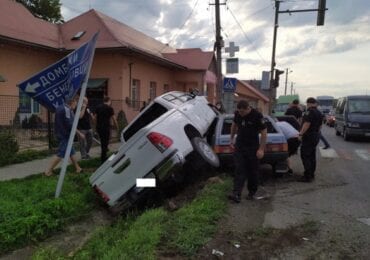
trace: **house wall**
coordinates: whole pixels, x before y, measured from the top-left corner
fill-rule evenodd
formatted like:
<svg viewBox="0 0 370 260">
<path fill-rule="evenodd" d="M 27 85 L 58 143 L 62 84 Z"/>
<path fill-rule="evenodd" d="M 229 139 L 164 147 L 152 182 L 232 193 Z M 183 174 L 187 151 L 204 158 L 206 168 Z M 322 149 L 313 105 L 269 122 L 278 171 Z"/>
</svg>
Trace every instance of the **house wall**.
<svg viewBox="0 0 370 260">
<path fill-rule="evenodd" d="M 258 110 L 264 114 L 268 114 L 268 102 L 265 101 L 259 96 L 255 93 L 250 90 L 244 85 L 237 81 L 236 93 L 239 95 L 236 99 L 236 102 L 242 99 L 246 99 L 253 107 L 258 109 Z"/>
<path fill-rule="evenodd" d="M 120 51 L 96 50 L 94 60 L 90 74 L 90 78 L 108 78 L 107 94 L 114 101 L 112 104 L 116 114 L 123 109 L 129 122 L 138 114 L 139 110 L 130 106 L 126 101 L 126 97 L 130 97 L 130 78 L 140 80 L 140 91 L 139 102 L 149 101 L 149 96 L 150 82 L 156 82 L 156 96 L 160 95 L 164 93 L 164 85 L 167 84 L 170 90 L 188 91 L 191 89 L 198 89 L 202 95 L 208 86 L 208 91 L 209 101 L 215 103 L 214 96 L 215 86 L 211 84 L 205 84 L 204 79 L 205 71 L 184 71 L 171 67 L 166 67 L 136 56 L 130 56 Z M 0 68 L 1 74 L 7 78 L 7 82 L 0 84 L 0 95 L 11 95 L 15 97 L 19 96 L 19 90 L 15 85 L 25 79 L 26 79 L 65 56 L 65 53 L 54 52 L 43 49 L 39 49 L 17 45 L 3 44 L 0 49 Z M 0 124 L 7 125 L 13 118 L 18 107 L 19 100 L 11 100 L 12 107 L 7 109 L 7 113 L 1 113 L 0 120 Z M 39 116 L 46 122 L 47 113 L 46 109 L 42 108 Z M 7 102 L 1 102 L 0 107 L 4 112 L 4 106 L 8 106 Z M 130 65 L 131 67 L 131 77 L 130 74 Z"/>
<path fill-rule="evenodd" d="M 28 47 L 2 42 L 0 45 L 0 74 L 5 77 L 7 81 L 5 82 L 0 82 L 0 125 L 9 125 L 14 118 L 16 112 L 19 104 L 19 99 L 15 98 L 19 95 L 19 89 L 16 85 L 22 81 L 35 74 L 47 66 L 48 66 L 63 56 L 60 53 L 37 49 L 32 47 Z M 39 115 L 45 123 L 47 116 L 47 111 L 44 109 L 40 109 L 40 113 Z"/>
</svg>

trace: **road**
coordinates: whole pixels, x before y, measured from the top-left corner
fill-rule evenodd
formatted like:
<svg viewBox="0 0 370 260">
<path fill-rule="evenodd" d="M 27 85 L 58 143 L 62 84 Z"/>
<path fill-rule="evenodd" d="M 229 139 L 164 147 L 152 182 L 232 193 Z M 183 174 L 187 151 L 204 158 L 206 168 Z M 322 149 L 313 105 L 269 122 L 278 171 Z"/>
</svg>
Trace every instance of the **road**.
<svg viewBox="0 0 370 260">
<path fill-rule="evenodd" d="M 295 225 L 309 219 L 317 221 L 321 225 L 320 234 L 325 245 L 330 238 L 339 243 L 338 250 L 347 250 L 345 254 L 349 254 L 351 250 L 366 250 L 361 253 L 365 256 L 370 256 L 370 140 L 345 142 L 341 136 L 336 136 L 333 128 L 323 126 L 323 133 L 332 147 L 326 150 L 318 148 L 316 180 L 312 183 L 298 183 L 286 182 L 277 187 L 273 196 L 272 211 L 266 213 L 263 225 L 279 228 L 286 228 L 290 225 Z M 294 169 L 298 169 L 298 172 L 304 172 L 299 156 L 294 156 Z M 319 146 L 324 146 L 321 142 Z"/>
</svg>

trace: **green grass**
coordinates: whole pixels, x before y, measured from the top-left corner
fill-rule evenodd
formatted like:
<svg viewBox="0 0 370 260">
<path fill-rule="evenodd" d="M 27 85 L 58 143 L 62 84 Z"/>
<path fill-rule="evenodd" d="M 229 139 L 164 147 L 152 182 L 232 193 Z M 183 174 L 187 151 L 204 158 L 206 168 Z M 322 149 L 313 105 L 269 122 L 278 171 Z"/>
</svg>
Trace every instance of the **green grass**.
<svg viewBox="0 0 370 260">
<path fill-rule="evenodd" d="M 33 150 L 25 150 L 18 152 L 12 159 L 7 161 L 3 161 L 0 165 L 2 167 L 8 165 L 26 162 L 38 159 L 42 159 L 47 157 L 51 155 L 50 154 L 49 150 L 39 150 L 41 151 Z"/>
<path fill-rule="evenodd" d="M 134 214 L 129 214 L 120 218 L 116 223 L 109 227 L 99 228 L 81 250 L 76 253 L 72 258 L 78 259 L 157 259 L 160 252 L 171 252 L 177 254 L 189 256 L 194 255 L 201 246 L 211 239 L 217 228 L 217 222 L 222 217 L 225 212 L 227 207 L 226 198 L 226 191 L 230 188 L 231 184 L 230 179 L 224 183 L 207 185 L 194 200 L 175 212 L 170 213 L 161 208 L 151 209 L 147 210 L 140 215 Z M 63 259 L 62 254 L 51 248 L 45 248 L 39 250 L 32 258 L 37 260 L 46 259 L 53 255 L 58 256 L 58 259 Z"/>
<path fill-rule="evenodd" d="M 226 193 L 230 188 L 232 182 L 228 181 L 224 183 L 206 186 L 199 196 L 191 203 L 182 208 L 177 211 L 166 226 L 166 243 L 168 247 L 177 250 L 180 254 L 189 255 L 194 254 L 200 247 L 210 240 L 217 227 L 217 222 L 223 215 L 227 207 Z"/>
<path fill-rule="evenodd" d="M 67 171 L 60 198 L 54 199 L 58 176 L 48 177 L 44 177 L 40 175 L 36 175 L 23 179 L 0 182 L 0 254 L 29 244 L 33 242 L 42 240 L 57 231 L 62 230 L 65 225 L 89 213 L 93 208 L 95 204 L 95 199 L 88 181 L 89 174 L 76 175 Z M 90 162 L 84 162 L 86 167 L 90 164 L 94 165 L 94 161 Z"/>
</svg>

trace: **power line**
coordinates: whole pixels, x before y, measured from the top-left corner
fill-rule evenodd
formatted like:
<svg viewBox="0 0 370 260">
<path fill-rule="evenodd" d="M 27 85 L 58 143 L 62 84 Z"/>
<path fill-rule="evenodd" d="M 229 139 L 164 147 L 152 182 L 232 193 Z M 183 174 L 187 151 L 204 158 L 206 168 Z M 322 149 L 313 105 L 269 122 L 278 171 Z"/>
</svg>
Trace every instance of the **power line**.
<svg viewBox="0 0 370 260">
<path fill-rule="evenodd" d="M 251 39 L 246 35 L 246 33 L 241 25 L 235 16 L 233 12 L 229 6 L 227 5 L 228 10 L 230 10 L 230 12 L 235 21 L 243 33 L 244 36 L 249 42 L 252 45 L 253 49 L 251 50 L 255 51 L 262 61 L 267 64 L 268 63 L 255 48 L 253 43 Z M 253 14 L 251 16 L 264 10 L 270 7 L 271 6 L 268 6 L 264 8 L 260 10 L 259 10 Z"/>
</svg>

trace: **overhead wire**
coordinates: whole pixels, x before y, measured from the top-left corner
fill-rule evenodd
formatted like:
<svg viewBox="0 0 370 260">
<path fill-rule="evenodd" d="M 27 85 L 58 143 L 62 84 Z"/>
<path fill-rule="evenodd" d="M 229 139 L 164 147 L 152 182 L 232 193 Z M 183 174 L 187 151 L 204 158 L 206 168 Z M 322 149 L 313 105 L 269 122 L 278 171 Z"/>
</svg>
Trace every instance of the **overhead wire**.
<svg viewBox="0 0 370 260">
<path fill-rule="evenodd" d="M 253 47 L 252 50 L 255 51 L 261 60 L 262 61 L 267 64 L 269 63 L 262 57 L 262 55 L 258 52 L 259 51 L 255 49 L 253 41 L 248 37 L 245 31 L 240 23 L 234 14 L 232 10 L 228 4 L 227 7 L 230 12 L 230 13 L 237 24 L 243 33 L 244 36 L 252 46 Z M 270 7 L 270 5 L 268 6 L 263 8 L 250 15 L 248 18 L 249 18 L 254 15 L 265 10 L 266 9 Z"/>
</svg>

